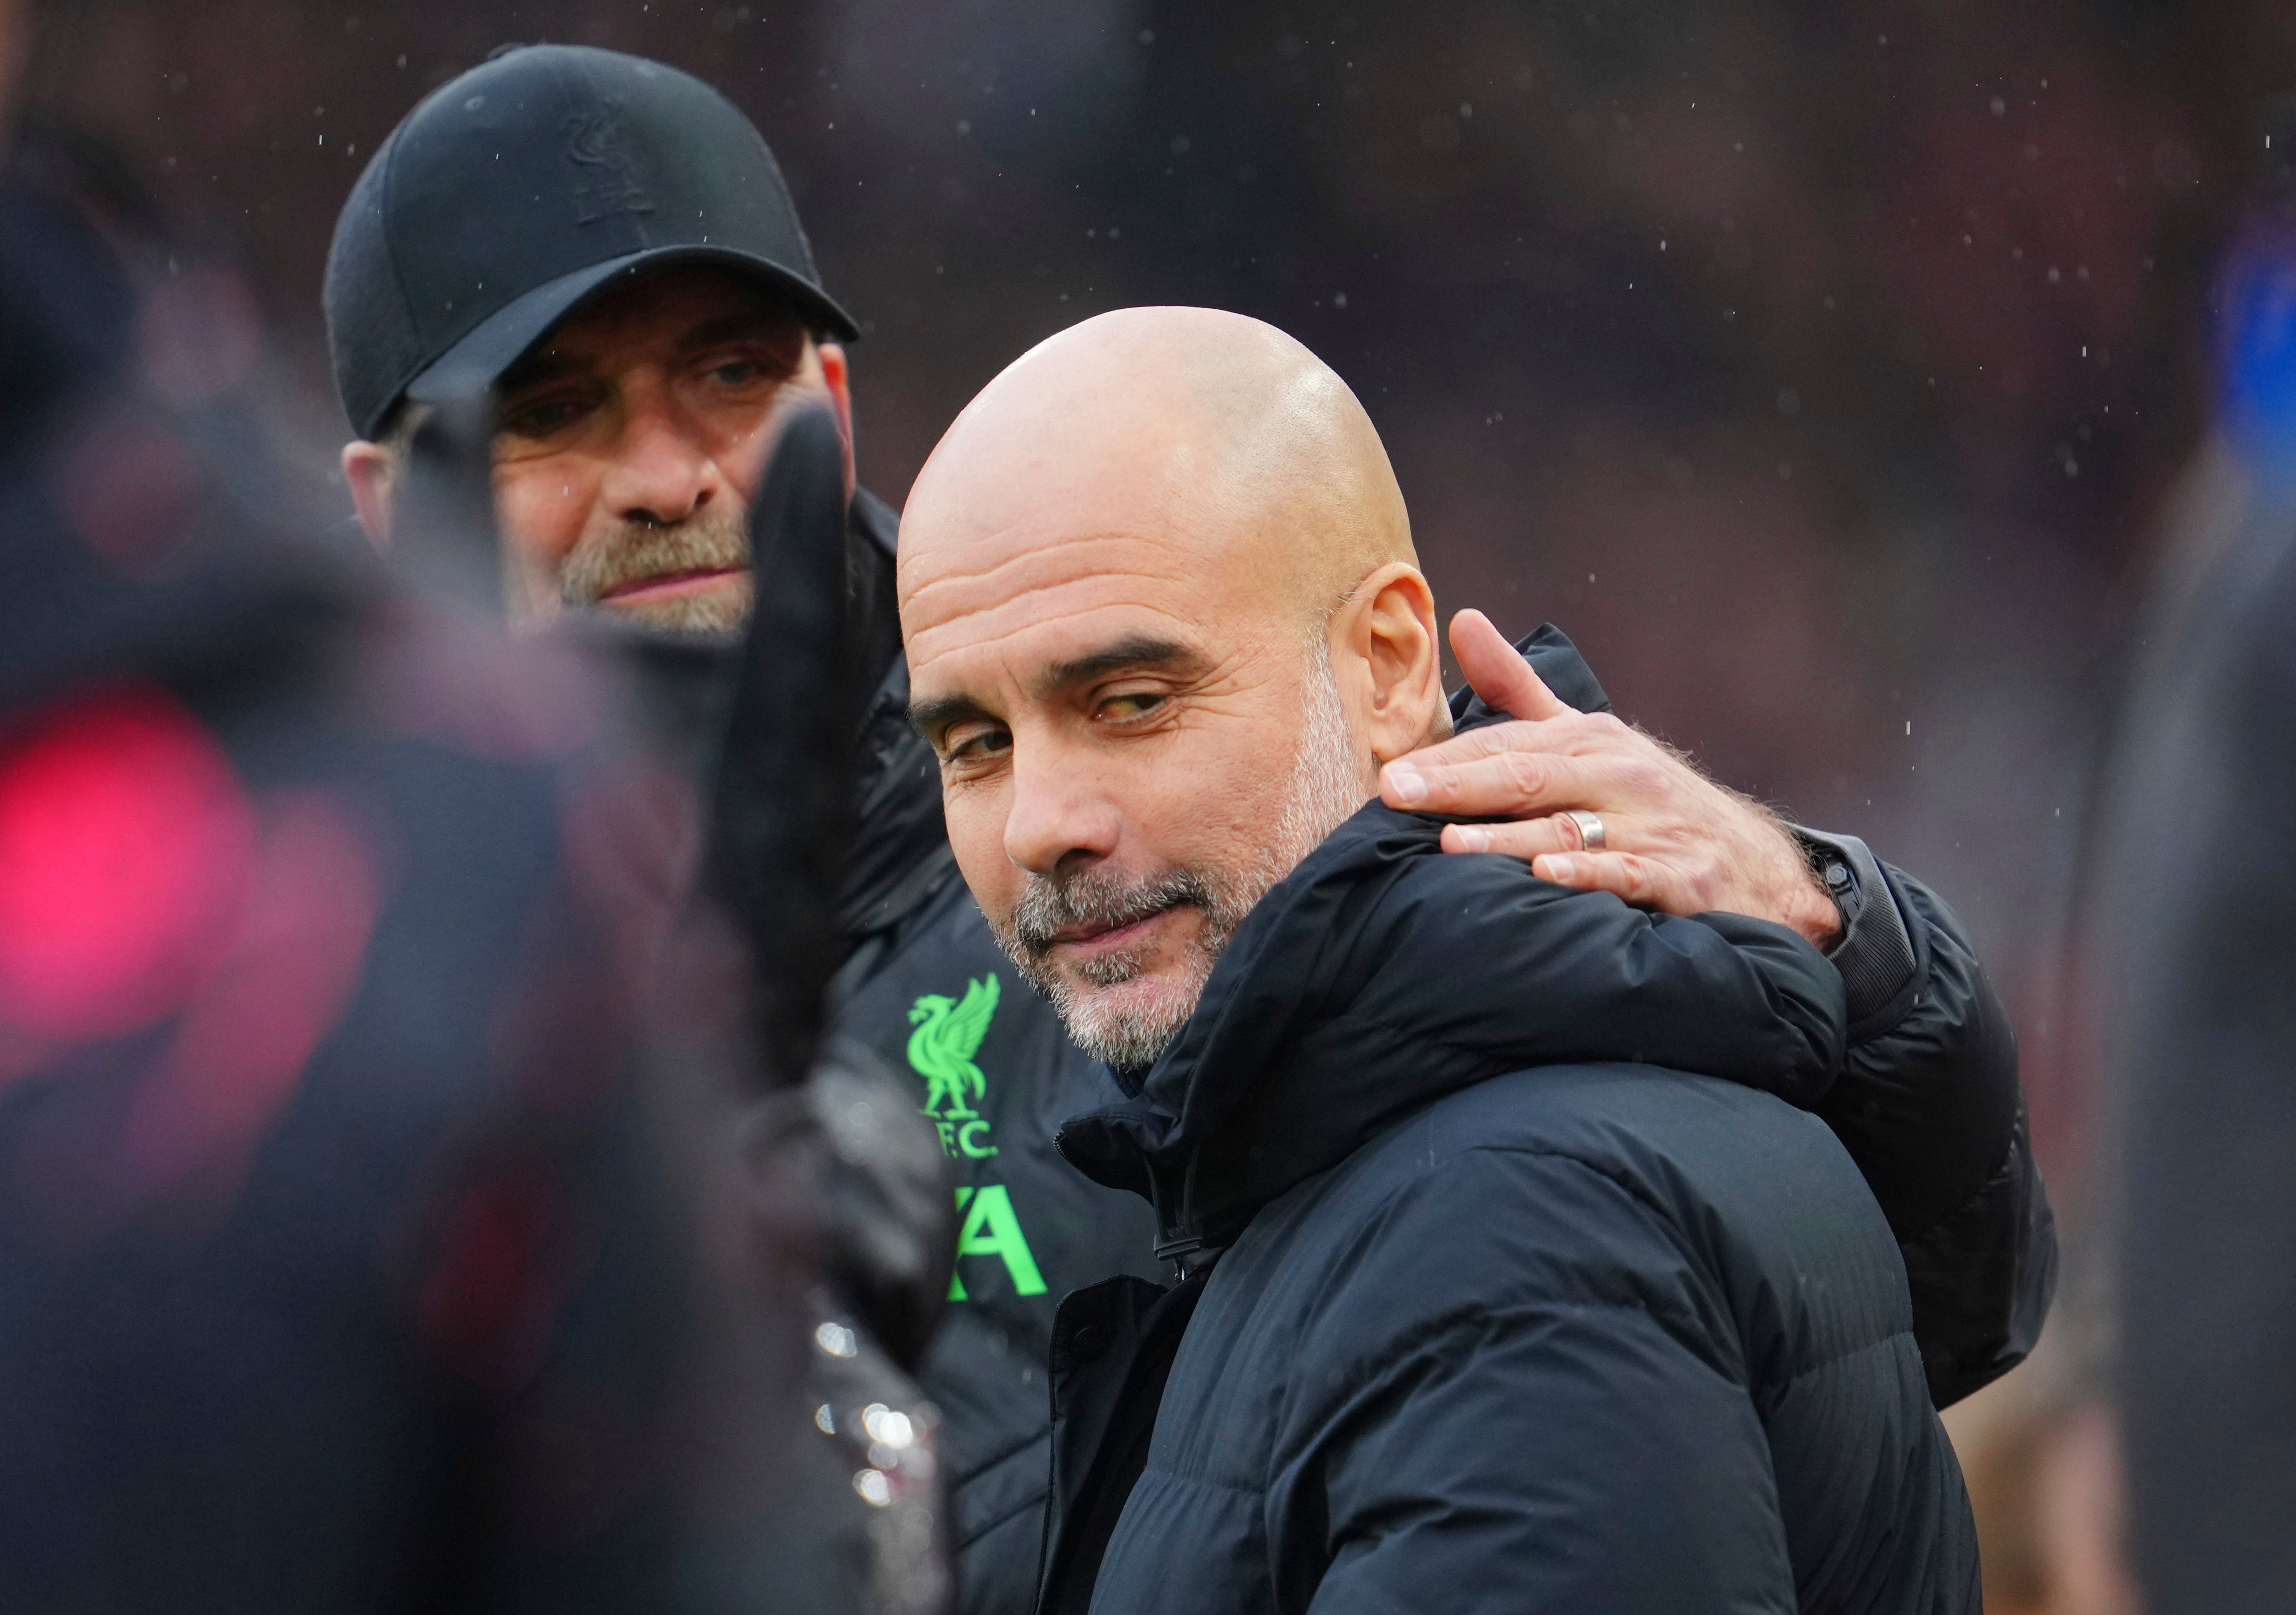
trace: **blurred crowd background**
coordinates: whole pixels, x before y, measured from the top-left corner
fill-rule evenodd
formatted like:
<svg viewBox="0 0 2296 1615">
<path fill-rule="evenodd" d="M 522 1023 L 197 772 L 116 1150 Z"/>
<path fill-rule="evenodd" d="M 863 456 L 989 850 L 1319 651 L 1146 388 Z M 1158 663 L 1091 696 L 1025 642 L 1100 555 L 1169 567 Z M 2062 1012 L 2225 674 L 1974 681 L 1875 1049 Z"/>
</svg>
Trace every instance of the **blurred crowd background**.
<svg viewBox="0 0 2296 1615">
<path fill-rule="evenodd" d="M 506 40 L 593 43 L 669 61 L 719 85 L 764 129 L 789 178 L 830 289 L 864 324 L 854 357 L 862 480 L 896 504 L 954 411 L 1027 345 L 1098 309 L 1153 301 L 1214 304 L 1267 319 L 1301 337 L 1347 377 L 1386 437 L 1440 597 L 1485 608 L 1512 634 L 1551 619 L 1578 641 L 1624 712 L 1799 820 L 1857 834 L 1942 890 L 1969 921 L 2017 1017 L 2039 1153 L 2067 1224 L 2072 1279 L 2044 1356 L 1952 1416 L 1987 1531 L 1988 1601 L 1998 1611 L 2127 1608 L 2111 1551 L 2112 1434 L 2084 1413 L 2097 1281 L 2082 1278 L 2103 1081 L 2082 924 L 2113 717 L 2147 647 L 2147 588 L 2164 556 L 2269 471 L 2289 310 L 2240 275 L 2271 237 L 2296 121 L 2274 98 L 2296 84 L 2296 10 L 2265 0 L 1454 0 L 1406 6 L 1349 0 L 85 0 L 40 6 L 24 97 L 32 116 L 93 142 L 179 221 L 179 317 L 200 324 L 201 364 L 241 366 L 320 513 L 348 518 L 332 458 L 347 433 L 328 378 L 317 291 L 332 220 L 368 154 L 417 97 Z"/>
</svg>

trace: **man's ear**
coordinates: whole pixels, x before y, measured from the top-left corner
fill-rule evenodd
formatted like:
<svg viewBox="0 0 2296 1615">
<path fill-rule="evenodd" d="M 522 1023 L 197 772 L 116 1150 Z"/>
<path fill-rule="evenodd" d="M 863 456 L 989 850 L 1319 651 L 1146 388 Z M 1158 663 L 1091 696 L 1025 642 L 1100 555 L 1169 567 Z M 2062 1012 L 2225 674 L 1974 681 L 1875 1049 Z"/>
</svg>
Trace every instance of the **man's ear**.
<svg viewBox="0 0 2296 1615">
<path fill-rule="evenodd" d="M 390 543 L 397 470 L 394 454 L 381 445 L 365 439 L 347 443 L 341 452 L 341 467 L 362 528 L 377 548 L 387 548 Z"/>
<path fill-rule="evenodd" d="M 857 480 L 849 365 L 841 343 L 819 343 L 816 348 L 824 380 L 832 401 L 832 406 L 844 449 L 846 491 L 849 501 L 857 487 Z"/>
<path fill-rule="evenodd" d="M 1360 691 L 1357 708 L 1374 760 L 1382 765 L 1448 733 L 1448 711 L 1442 691 L 1439 641 L 1432 592 L 1421 571 L 1406 562 L 1389 562 L 1359 583 L 1333 622 L 1335 663 L 1344 655 Z"/>
</svg>

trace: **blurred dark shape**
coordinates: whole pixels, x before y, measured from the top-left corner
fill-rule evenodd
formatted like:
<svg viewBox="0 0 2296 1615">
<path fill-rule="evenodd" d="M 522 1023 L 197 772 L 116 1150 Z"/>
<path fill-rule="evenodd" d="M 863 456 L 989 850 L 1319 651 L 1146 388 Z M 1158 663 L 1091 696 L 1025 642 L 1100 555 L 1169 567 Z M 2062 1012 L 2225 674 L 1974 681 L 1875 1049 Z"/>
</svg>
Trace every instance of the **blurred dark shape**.
<svg viewBox="0 0 2296 1615">
<path fill-rule="evenodd" d="M 820 1045 L 806 1088 L 823 1151 L 822 1258 L 829 1284 L 900 1369 L 914 1371 L 944 1310 L 953 1262 L 955 1222 L 946 1161 L 930 1128 L 918 1124 L 905 1085 L 874 1052 L 850 1039 L 831 1037 Z M 750 644 L 733 646 L 627 622 L 608 613 L 570 615 L 554 631 L 615 659 L 627 678 L 634 703 L 631 732 L 646 736 L 665 765 L 711 789 L 723 813 L 711 828 L 712 877 L 728 912 L 783 955 L 795 954 L 791 939 L 768 935 L 791 895 L 762 844 L 788 839 L 790 826 L 742 799 L 752 788 L 758 804 L 772 803 L 786 784 L 776 765 L 798 755 L 788 736 L 753 721 L 758 706 L 787 699 L 752 694 L 739 726 L 733 718 L 745 668 L 754 665 L 758 635 L 775 632 L 778 617 L 753 619 Z M 836 914 L 848 917 L 883 905 L 886 888 L 914 872 L 908 863 L 886 865 L 879 858 L 856 858 L 846 869 Z M 839 933 L 817 941 L 814 955 L 790 961 L 813 978 L 845 957 L 849 943 Z M 866 563 L 870 538 L 840 527 L 838 540 L 849 563 Z M 803 1002 L 786 988 L 776 1003 L 783 1014 L 803 1014 Z M 849 839 L 850 799 L 838 805 L 837 839 Z M 791 909 L 795 919 L 817 925 L 821 913 Z M 757 541 L 775 544 L 768 522 L 760 521 Z M 829 707 L 839 705 L 839 693 L 824 690 Z M 940 847 L 937 815 L 929 828 Z M 798 791 L 818 790 L 801 777 Z"/>
<path fill-rule="evenodd" d="M 852 753 L 865 698 L 847 607 L 847 505 L 842 442 L 832 416 L 811 408 L 787 423 L 752 512 L 753 548 L 760 586 L 728 723 L 712 816 L 712 864 L 723 892 L 736 898 L 765 985 L 760 992 L 763 1045 L 785 1053 L 795 1071 L 809 1068 L 824 991 L 843 950 L 836 901 L 851 833 Z"/>
<path fill-rule="evenodd" d="M 867 692 L 861 668 L 885 660 L 884 647 L 868 644 L 872 602 L 849 586 L 858 540 L 850 529 L 842 439 L 827 411 L 810 408 L 786 424 L 752 513 L 752 549 L 761 583 L 728 711 L 710 823 L 710 865 L 721 899 L 740 920 L 758 969 L 759 1041 L 794 1072 L 813 1070 L 825 991 L 848 950 L 843 915 L 854 818 L 854 755 Z M 946 1166 L 931 1130 L 919 1122 L 905 1086 L 865 1047 L 845 1041 L 814 1078 L 814 1098 L 835 1151 L 832 1264 L 840 1287 L 906 1370 L 916 1368 L 942 1309 L 954 1259 L 955 1225 Z"/>
<path fill-rule="evenodd" d="M 914 893 L 920 839 L 941 848 L 936 779 L 928 822 L 914 824 L 885 805 L 915 794 L 890 585 L 890 554 L 868 498 L 849 516 L 839 438 L 826 415 L 806 414 L 790 424 L 752 512 L 752 543 L 766 579 L 745 642 L 732 646 L 649 628 L 603 612 L 569 616 L 553 634 L 614 660 L 628 680 L 632 722 L 656 760 L 709 805 L 701 874 L 750 946 L 764 989 L 750 1004 L 759 1044 L 775 1051 L 767 1092 L 734 1130 L 739 1153 L 813 1185 L 817 1290 L 810 1299 L 816 1340 L 804 1396 L 826 1439 L 800 1454 L 807 1477 L 769 1516 L 719 1535 L 686 1562 L 686 1585 L 702 1597 L 775 1611 L 859 1607 L 928 1615 L 947 1595 L 946 1488 L 936 1413 L 912 1381 L 947 1299 L 957 1239 L 947 1162 L 901 1079 L 858 1041 L 819 1038 L 821 991 L 849 952 L 848 928 Z M 881 676 L 875 708 L 890 699 L 909 747 L 859 759 L 861 818 L 886 831 L 849 865 L 857 799 L 850 763 L 871 675 Z M 773 1442 L 734 1432 L 719 1442 L 725 1463 L 706 1488 L 721 1498 L 755 1488 L 746 1470 Z M 752 1365 L 736 1357 L 716 1371 L 736 1380 Z"/>
<path fill-rule="evenodd" d="M 2228 251 L 2218 303 L 2221 431 L 2191 470 L 2144 622 L 2142 663 L 2122 726 L 2103 840 L 2102 924 L 2111 1051 L 2122 1087 L 2107 1160 L 2118 1159 L 2115 1379 L 2128 1464 L 2128 1551 L 2145 1607 L 2154 1614 L 2296 1608 L 2296 220 L 2284 159 L 2268 167 L 2259 206 Z M 2273 150 L 2284 152 L 2296 123 L 2285 101 L 2267 114 Z"/>
<path fill-rule="evenodd" d="M 752 963 L 749 1012 L 755 1045 L 771 1051 L 764 1093 L 743 1105 L 734 1127 L 719 1107 L 698 1107 L 693 1149 L 759 1179 L 808 1184 L 816 1290 L 807 1300 L 816 1346 L 801 1389 L 823 1435 L 797 1454 L 803 1477 L 766 1516 L 720 1530 L 685 1562 L 685 1586 L 703 1600 L 770 1610 L 852 1608 L 930 1615 L 948 1592 L 937 1415 L 911 1379 L 945 1303 L 955 1246 L 952 1200 L 941 1152 L 898 1080 L 869 1049 L 847 1040 L 820 1044 L 823 991 L 846 949 L 840 914 L 857 901 L 846 864 L 854 791 L 850 758 L 866 685 L 857 668 L 891 658 L 880 628 L 890 602 L 854 580 L 880 548 L 848 522 L 841 446 L 828 416 L 808 413 L 787 427 L 751 516 L 753 549 L 769 579 L 743 643 L 724 646 L 594 613 L 568 618 L 554 636 L 609 656 L 625 671 L 634 705 L 628 730 L 708 810 L 696 833 L 701 877 Z M 718 1433 L 718 1461 L 700 1485 L 709 1513 L 759 1489 L 755 1466 L 778 1451 L 770 1429 Z M 713 1361 L 708 1373 L 731 1385 L 758 1371 L 755 1357 L 739 1354 Z"/>
<path fill-rule="evenodd" d="M 897 1238 L 839 1231 L 853 1167 L 881 1148 L 859 1078 L 796 1089 L 819 1013 L 800 993 L 761 995 L 743 924 L 701 885 L 705 794 L 631 727 L 619 671 L 581 644 L 511 644 L 451 591 L 395 589 L 358 553 L 326 550 L 243 409 L 248 306 L 226 270 L 173 275 L 168 243 L 65 143 L 33 142 L 0 189 L 0 1606 L 42 1610 L 932 1610 L 941 1595 L 931 1420 L 831 1287 L 837 1262 L 921 1263 Z M 417 438 L 409 540 L 447 556 L 490 554 L 480 403 L 447 400 Z M 813 761 L 840 789 L 753 806 L 751 877 L 807 915 L 836 902 L 825 800 L 842 801 L 834 751 Z M 792 662 L 769 645 L 750 659 L 744 699 L 773 706 Z M 834 635 L 838 591 L 789 611 Z M 800 1057 L 758 1045 L 761 1003 Z M 812 728 L 773 742 L 792 767 Z"/>
<path fill-rule="evenodd" d="M 2296 506 L 2282 502 L 2255 512 L 2176 625 L 2176 661 L 2137 702 L 2130 723 L 2119 852 L 2126 1075 L 2120 1379 L 2128 1452 L 2133 1556 L 2150 1609 L 2156 1612 L 2296 1607 Z"/>
<path fill-rule="evenodd" d="M 155 209 L 89 143 L 36 126 L 17 135 L 0 193 L 0 472 L 6 480 L 11 535 L 6 633 L 0 635 L 0 708 L 13 708 L 109 662 L 163 660 L 301 631 L 334 615 L 341 566 L 287 538 L 299 512 L 274 506 L 260 523 L 240 521 L 229 478 L 245 461 L 250 419 L 238 397 L 213 392 L 171 410 L 146 367 L 155 325 L 145 319 L 144 288 L 157 288 L 176 316 L 166 323 L 168 373 L 184 367 L 186 349 L 210 357 L 234 335 L 231 321 L 209 317 L 208 303 L 230 300 L 237 281 L 226 272 L 197 278 L 187 290 L 157 268 L 166 255 Z"/>
<path fill-rule="evenodd" d="M 493 400 L 483 386 L 456 392 L 422 407 L 408 447 L 406 482 L 402 506 L 403 532 L 393 529 L 393 562 L 433 593 L 460 601 L 478 615 L 497 614 L 502 587 L 494 533 L 491 454 Z"/>
</svg>

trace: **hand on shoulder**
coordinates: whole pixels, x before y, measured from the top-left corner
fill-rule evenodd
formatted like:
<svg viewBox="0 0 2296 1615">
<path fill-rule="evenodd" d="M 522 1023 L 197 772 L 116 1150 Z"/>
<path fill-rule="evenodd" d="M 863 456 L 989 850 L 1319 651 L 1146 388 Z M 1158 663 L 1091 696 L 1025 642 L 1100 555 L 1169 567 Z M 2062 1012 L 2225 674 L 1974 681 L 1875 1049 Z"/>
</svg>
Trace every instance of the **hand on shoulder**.
<svg viewBox="0 0 2296 1615">
<path fill-rule="evenodd" d="M 1480 728 L 1398 758 L 1382 770 L 1382 800 L 1396 808 L 1506 819 L 1503 823 L 1445 826 L 1442 840 L 1447 853 L 1495 852 L 1524 859 L 1541 879 L 1579 889 L 1612 891 L 1630 905 L 1679 915 L 1726 911 L 1784 924 L 1823 948 L 1841 935 L 1841 915 L 1787 827 L 1768 808 L 1705 777 L 1683 755 L 1608 713 L 1579 714 L 1559 701 L 1482 613 L 1464 610 L 1452 619 L 1451 642 L 1464 674 L 1483 701 L 1516 720 Z M 1595 816 L 1602 844 L 1591 848 L 1576 813 Z"/>
</svg>

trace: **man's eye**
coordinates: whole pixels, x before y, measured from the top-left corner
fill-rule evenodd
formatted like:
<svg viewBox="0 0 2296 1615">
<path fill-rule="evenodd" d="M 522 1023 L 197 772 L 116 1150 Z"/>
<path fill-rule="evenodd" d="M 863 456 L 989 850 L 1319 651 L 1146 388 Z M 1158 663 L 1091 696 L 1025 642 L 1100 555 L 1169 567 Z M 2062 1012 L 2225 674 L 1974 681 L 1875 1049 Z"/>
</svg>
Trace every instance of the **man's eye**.
<svg viewBox="0 0 2296 1615">
<path fill-rule="evenodd" d="M 1133 720 L 1152 714 L 1170 698 L 1163 692 L 1133 692 L 1105 697 L 1101 703 L 1101 715 L 1119 722 Z"/>
<path fill-rule="evenodd" d="M 953 762 L 977 762 L 991 758 L 1009 750 L 1011 743 L 1010 733 L 998 727 L 958 733 L 947 742 L 947 758 Z"/>
<path fill-rule="evenodd" d="M 747 389 L 787 380 L 791 372 L 787 365 L 777 362 L 775 354 L 753 349 L 723 350 L 698 360 L 692 373 L 711 386 L 736 389 Z"/>
<path fill-rule="evenodd" d="M 577 422 L 587 411 L 585 400 L 569 398 L 547 399 L 517 406 L 505 413 L 500 429 L 513 436 L 528 438 L 547 437 Z"/>
</svg>

